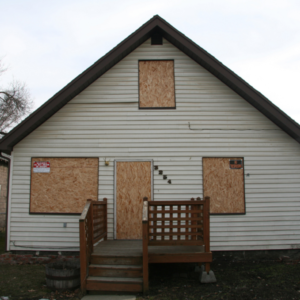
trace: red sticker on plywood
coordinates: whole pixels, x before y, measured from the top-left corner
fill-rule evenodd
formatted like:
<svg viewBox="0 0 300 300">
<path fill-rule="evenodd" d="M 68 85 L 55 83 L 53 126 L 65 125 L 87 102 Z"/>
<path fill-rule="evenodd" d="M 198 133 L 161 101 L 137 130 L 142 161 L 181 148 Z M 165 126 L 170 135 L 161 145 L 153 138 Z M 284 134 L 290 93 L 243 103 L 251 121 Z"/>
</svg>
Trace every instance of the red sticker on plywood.
<svg viewBox="0 0 300 300">
<path fill-rule="evenodd" d="M 36 173 L 50 173 L 50 162 L 48 161 L 35 161 L 33 165 L 33 172 Z"/>
<path fill-rule="evenodd" d="M 230 167 L 230 169 L 242 169 L 243 167 L 243 160 L 231 160 L 229 161 Z"/>
</svg>

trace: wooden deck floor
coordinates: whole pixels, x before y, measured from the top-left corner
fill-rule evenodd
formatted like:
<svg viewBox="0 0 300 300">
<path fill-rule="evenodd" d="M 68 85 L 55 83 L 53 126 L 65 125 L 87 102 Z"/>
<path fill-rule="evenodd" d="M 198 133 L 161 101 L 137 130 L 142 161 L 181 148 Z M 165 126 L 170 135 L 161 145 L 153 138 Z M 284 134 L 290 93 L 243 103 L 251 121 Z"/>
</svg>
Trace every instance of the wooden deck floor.
<svg viewBox="0 0 300 300">
<path fill-rule="evenodd" d="M 98 244 L 94 247 L 94 252 L 92 253 L 99 255 L 120 256 L 142 256 L 142 241 L 140 240 L 109 240 L 107 241 L 103 241 Z"/>
<path fill-rule="evenodd" d="M 113 256 L 142 256 L 142 240 L 111 240 L 109 241 L 104 241 L 100 243 L 94 247 L 94 254 L 100 255 Z M 204 253 L 204 246 L 149 246 L 148 248 L 149 256 L 153 255 L 174 254 L 199 254 Z"/>
</svg>

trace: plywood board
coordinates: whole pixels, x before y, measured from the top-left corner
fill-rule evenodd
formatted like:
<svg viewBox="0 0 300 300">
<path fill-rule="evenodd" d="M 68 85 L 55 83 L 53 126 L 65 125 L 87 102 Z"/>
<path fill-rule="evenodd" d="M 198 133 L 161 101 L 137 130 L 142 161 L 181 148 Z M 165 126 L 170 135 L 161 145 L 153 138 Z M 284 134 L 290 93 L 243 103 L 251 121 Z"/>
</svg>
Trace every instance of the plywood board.
<svg viewBox="0 0 300 300">
<path fill-rule="evenodd" d="M 168 108 L 175 107 L 175 96 L 174 73 L 174 61 L 139 61 L 139 101 L 140 108 Z"/>
<path fill-rule="evenodd" d="M 242 160 L 242 158 L 203 158 L 203 174 L 204 196 L 210 197 L 210 213 L 245 213 L 244 192 L 244 169 L 230 169 L 230 160 Z"/>
<path fill-rule="evenodd" d="M 142 218 L 143 198 L 147 197 L 150 201 L 151 197 L 151 162 L 117 162 L 116 165 L 116 239 L 142 239 Z"/>
<path fill-rule="evenodd" d="M 31 167 L 31 180 L 30 203 L 30 213 L 81 213 L 83 209 L 87 199 L 98 200 L 98 178 L 99 158 L 32 158 Z M 33 172 L 34 162 L 45 161 L 50 162 L 50 173 L 37 173 Z"/>
</svg>

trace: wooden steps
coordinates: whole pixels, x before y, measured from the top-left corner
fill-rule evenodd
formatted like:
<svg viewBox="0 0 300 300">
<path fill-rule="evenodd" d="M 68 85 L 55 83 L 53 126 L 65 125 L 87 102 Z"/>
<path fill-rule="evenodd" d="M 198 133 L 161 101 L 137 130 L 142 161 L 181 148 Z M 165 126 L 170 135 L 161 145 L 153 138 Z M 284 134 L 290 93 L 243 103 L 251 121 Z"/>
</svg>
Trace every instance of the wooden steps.
<svg viewBox="0 0 300 300">
<path fill-rule="evenodd" d="M 91 256 L 91 263 L 89 266 L 89 275 L 86 281 L 86 290 L 112 292 L 114 291 L 119 292 L 143 292 L 142 263 L 142 256 L 138 255 L 131 255 L 121 256 L 113 254 L 98 254 L 93 253 Z"/>
<path fill-rule="evenodd" d="M 137 278 L 141 278 L 142 276 L 142 265 L 95 265 L 93 264 L 89 266 L 89 275 L 92 276 L 113 277 L 120 277 Z"/>
<path fill-rule="evenodd" d="M 103 291 L 130 292 L 142 292 L 142 286 L 143 282 L 142 278 L 129 278 L 107 277 L 96 277 L 90 276 L 87 278 L 87 282 L 86 286 L 87 290 L 99 291 Z"/>
<path fill-rule="evenodd" d="M 117 256 L 113 254 L 111 255 L 96 254 L 92 254 L 91 257 L 91 264 L 111 265 L 142 265 L 142 256 Z"/>
</svg>

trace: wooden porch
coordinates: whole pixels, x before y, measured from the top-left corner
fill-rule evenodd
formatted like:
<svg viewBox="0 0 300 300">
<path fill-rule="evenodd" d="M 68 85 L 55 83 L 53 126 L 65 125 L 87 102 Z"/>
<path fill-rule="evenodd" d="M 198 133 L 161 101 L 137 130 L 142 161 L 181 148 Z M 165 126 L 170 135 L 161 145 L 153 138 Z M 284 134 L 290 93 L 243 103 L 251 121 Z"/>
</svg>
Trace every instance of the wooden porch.
<svg viewBox="0 0 300 300">
<path fill-rule="evenodd" d="M 143 208 L 143 240 L 107 240 L 107 201 L 88 201 L 80 219 L 80 249 L 81 271 L 81 290 L 142 292 L 146 293 L 149 288 L 148 263 L 205 263 L 207 272 L 209 272 L 210 263 L 212 259 L 212 254 L 209 247 L 209 198 L 186 201 L 149 201 L 144 197 Z"/>
</svg>

